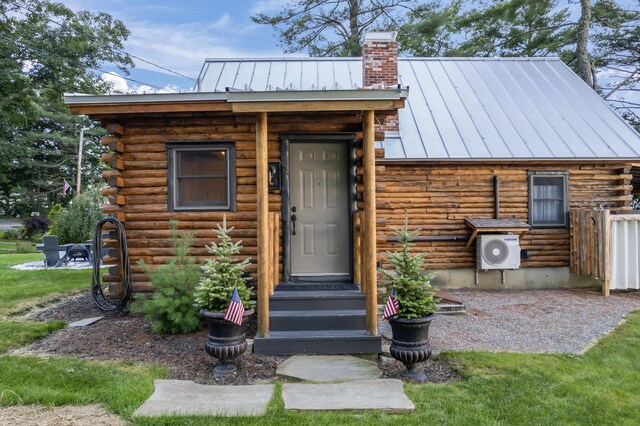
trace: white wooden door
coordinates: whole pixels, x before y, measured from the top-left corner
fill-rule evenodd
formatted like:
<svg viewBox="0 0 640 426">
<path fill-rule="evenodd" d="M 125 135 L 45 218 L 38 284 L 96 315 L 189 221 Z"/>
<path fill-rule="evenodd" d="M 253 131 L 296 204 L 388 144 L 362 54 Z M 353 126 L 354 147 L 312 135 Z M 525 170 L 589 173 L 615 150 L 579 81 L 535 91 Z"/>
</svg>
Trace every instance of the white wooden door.
<svg viewBox="0 0 640 426">
<path fill-rule="evenodd" d="M 350 275 L 350 254 L 349 248 L 350 224 L 349 220 L 348 146 L 344 141 L 340 143 L 290 143 L 290 196 L 289 229 L 291 241 L 291 276 Z"/>
</svg>

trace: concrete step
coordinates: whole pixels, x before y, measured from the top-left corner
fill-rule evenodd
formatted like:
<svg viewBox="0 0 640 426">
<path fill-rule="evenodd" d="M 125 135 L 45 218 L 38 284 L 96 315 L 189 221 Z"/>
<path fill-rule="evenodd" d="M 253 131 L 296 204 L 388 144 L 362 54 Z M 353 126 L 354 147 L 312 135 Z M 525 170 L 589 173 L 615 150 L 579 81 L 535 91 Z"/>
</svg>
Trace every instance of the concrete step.
<svg viewBox="0 0 640 426">
<path fill-rule="evenodd" d="M 356 330 L 360 329 L 364 330 L 366 326 L 366 312 L 363 308 L 356 310 L 328 310 L 270 311 L 270 329 L 273 331 L 293 331 L 316 330 Z"/>
<path fill-rule="evenodd" d="M 381 337 L 369 335 L 363 330 L 315 330 L 311 331 L 271 331 L 268 337 L 255 337 L 254 342 L 253 352 L 268 355 L 316 354 L 348 354 L 379 353 L 381 349 Z"/>
<path fill-rule="evenodd" d="M 440 303 L 439 305 L 438 303 L 439 309 L 437 312 L 440 315 L 466 315 L 466 310 L 465 305 L 456 304 Z"/>
<path fill-rule="evenodd" d="M 270 298 L 270 310 L 276 311 L 325 310 L 354 310 L 365 309 L 365 296 L 358 290 L 296 291 L 276 291 Z"/>
</svg>

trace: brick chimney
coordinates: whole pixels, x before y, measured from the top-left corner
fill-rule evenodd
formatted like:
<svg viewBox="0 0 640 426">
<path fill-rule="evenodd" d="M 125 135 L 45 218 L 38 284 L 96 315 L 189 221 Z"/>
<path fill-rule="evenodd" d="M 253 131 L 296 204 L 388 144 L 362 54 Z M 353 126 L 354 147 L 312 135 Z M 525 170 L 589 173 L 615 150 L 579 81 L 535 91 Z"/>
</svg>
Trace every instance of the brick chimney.
<svg viewBox="0 0 640 426">
<path fill-rule="evenodd" d="M 363 87 L 376 89 L 389 88 L 396 88 L 398 83 L 397 44 L 396 40 L 397 32 L 370 32 L 365 34 L 362 53 L 363 69 Z M 387 116 L 384 122 L 375 126 L 378 130 L 399 132 L 398 121 L 398 115 L 396 110 L 395 115 Z"/>
</svg>

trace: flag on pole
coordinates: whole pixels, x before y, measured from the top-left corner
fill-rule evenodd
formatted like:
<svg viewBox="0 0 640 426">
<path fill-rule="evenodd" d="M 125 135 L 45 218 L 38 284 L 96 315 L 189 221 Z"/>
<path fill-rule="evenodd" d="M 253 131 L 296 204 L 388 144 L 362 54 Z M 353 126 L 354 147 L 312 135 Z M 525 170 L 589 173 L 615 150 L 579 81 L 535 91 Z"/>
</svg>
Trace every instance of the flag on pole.
<svg viewBox="0 0 640 426">
<path fill-rule="evenodd" d="M 62 195 L 65 195 L 70 189 L 71 191 L 71 187 L 66 180 L 67 179 L 64 179 L 64 183 L 62 191 Z"/>
<path fill-rule="evenodd" d="M 399 303 L 397 299 L 397 292 L 395 288 L 393 288 L 390 294 L 386 303 L 383 315 L 383 319 L 386 319 L 390 317 L 398 314 L 399 307 Z"/>
<path fill-rule="evenodd" d="M 225 313 L 223 319 L 229 321 L 238 325 L 242 325 L 243 317 L 245 309 L 240 298 L 236 287 L 234 289 L 232 296 Z"/>
</svg>

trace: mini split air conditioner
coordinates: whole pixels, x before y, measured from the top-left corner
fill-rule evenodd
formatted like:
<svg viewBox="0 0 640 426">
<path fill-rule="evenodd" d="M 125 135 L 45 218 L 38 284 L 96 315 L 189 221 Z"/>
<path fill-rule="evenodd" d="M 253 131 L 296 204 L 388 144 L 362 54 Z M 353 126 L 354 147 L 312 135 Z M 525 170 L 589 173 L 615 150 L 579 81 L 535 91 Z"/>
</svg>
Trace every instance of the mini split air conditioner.
<svg viewBox="0 0 640 426">
<path fill-rule="evenodd" d="M 519 237 L 516 235 L 482 235 L 478 237 L 477 246 L 477 268 L 481 270 L 500 269 L 518 269 L 520 266 L 520 252 Z"/>
</svg>

